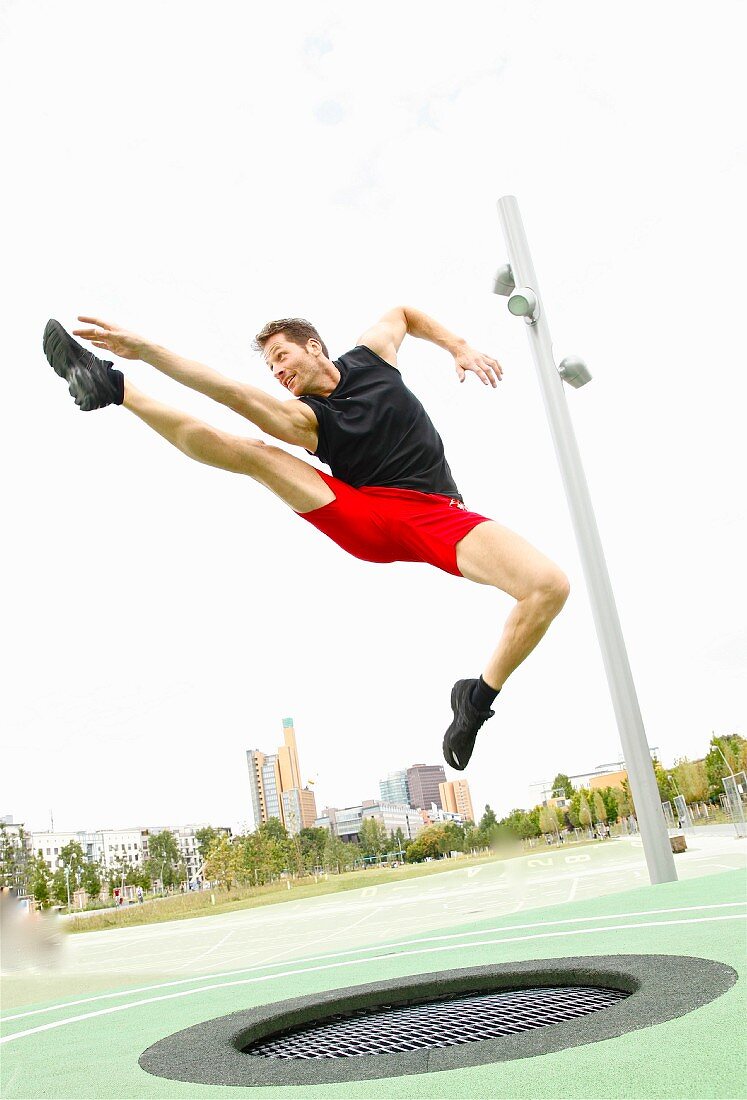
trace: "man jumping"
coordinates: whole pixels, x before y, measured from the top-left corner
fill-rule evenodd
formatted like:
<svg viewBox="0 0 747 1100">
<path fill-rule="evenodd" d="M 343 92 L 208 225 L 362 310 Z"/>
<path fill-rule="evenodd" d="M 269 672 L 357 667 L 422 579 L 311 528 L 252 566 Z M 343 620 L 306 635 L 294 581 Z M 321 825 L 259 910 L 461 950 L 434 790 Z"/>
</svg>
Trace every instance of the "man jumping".
<svg viewBox="0 0 747 1100">
<path fill-rule="evenodd" d="M 73 333 L 122 358 L 147 362 L 169 377 L 235 411 L 273 438 L 305 449 L 331 468 L 331 475 L 272 445 L 219 431 L 138 391 L 112 364 L 85 350 L 55 319 L 47 322 L 43 344 L 47 359 L 84 412 L 115 404 L 123 405 L 192 460 L 247 475 L 277 494 L 291 509 L 355 557 L 374 562 L 417 561 L 501 590 L 516 599 L 497 647 L 479 678 L 457 680 L 450 693 L 453 719 L 443 738 L 443 754 L 449 766 L 462 771 L 470 760 L 479 728 L 495 713 L 490 707 L 509 676 L 536 646 L 568 598 L 569 582 L 561 570 L 522 538 L 484 516 L 467 510 L 446 462 L 442 441 L 421 403 L 404 384 L 397 365 L 397 354 L 406 333 L 432 342 L 452 353 L 460 382 L 472 371 L 487 385 L 497 386 L 503 372 L 497 361 L 478 352 L 425 314 L 407 306 L 391 310 L 361 336 L 355 348 L 333 361 L 313 324 L 297 318 L 269 322 L 256 337 L 256 345 L 277 381 L 293 396 L 285 402 L 97 318 L 82 316 L 77 319 L 88 326 Z"/>
</svg>

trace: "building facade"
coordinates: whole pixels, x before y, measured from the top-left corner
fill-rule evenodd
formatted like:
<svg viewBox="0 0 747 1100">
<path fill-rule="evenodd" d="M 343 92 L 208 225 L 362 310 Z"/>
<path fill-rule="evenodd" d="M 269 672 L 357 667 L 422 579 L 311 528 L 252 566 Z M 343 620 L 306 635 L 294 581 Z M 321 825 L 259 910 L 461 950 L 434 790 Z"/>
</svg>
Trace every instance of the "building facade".
<svg viewBox="0 0 747 1100">
<path fill-rule="evenodd" d="M 445 781 L 439 785 L 440 802 L 443 810 L 451 814 L 458 814 L 466 821 L 475 821 L 469 786 L 466 780 Z"/>
<path fill-rule="evenodd" d="M 407 783 L 407 769 L 392 772 L 384 779 L 379 781 L 379 785 L 381 801 L 409 805 L 410 803 L 410 796 Z"/>
<path fill-rule="evenodd" d="M 438 807 L 443 808 L 439 791 L 440 784 L 447 782 L 443 765 L 414 765 L 407 769 L 407 786 L 409 793 L 409 804 L 414 808 L 429 810 L 432 803 L 435 803 Z"/>
<path fill-rule="evenodd" d="M 295 835 L 304 828 L 312 825 L 317 816 L 314 792 L 302 785 L 293 718 L 284 718 L 282 722 L 284 743 L 278 748 L 276 753 L 268 755 L 257 749 L 246 750 L 249 773 L 252 810 L 255 828 L 274 817 L 282 823 L 291 835 Z"/>
<path fill-rule="evenodd" d="M 24 869 L 28 861 L 33 856 L 31 835 L 26 831 L 24 823 L 14 822 L 12 815 L 0 816 L 0 884 L 4 887 L 20 887 L 24 879 Z"/>
<path fill-rule="evenodd" d="M 148 830 L 143 828 L 130 829 L 64 832 L 60 831 L 31 832 L 31 843 L 34 856 L 40 852 L 50 870 L 54 873 L 62 864 L 62 849 L 71 842 L 77 842 L 81 848 L 86 861 L 99 863 L 106 871 L 126 863 L 140 868 L 148 858 Z"/>
<path fill-rule="evenodd" d="M 422 815 L 407 804 L 367 800 L 358 805 L 339 809 L 329 807 L 325 809 L 324 814 L 315 821 L 315 826 L 328 828 L 332 833 L 344 841 L 357 843 L 362 823 L 367 817 L 379 820 L 389 837 L 400 828 L 405 840 L 413 839 L 424 826 Z"/>
</svg>

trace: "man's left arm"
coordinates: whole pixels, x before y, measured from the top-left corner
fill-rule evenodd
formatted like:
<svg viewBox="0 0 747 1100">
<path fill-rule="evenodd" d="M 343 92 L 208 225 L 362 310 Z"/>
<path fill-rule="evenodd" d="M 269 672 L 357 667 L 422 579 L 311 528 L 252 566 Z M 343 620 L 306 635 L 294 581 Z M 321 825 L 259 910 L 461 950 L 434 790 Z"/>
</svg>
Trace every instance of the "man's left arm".
<svg viewBox="0 0 747 1100">
<path fill-rule="evenodd" d="M 397 366 L 397 353 L 405 335 L 409 334 L 436 344 L 453 354 L 459 382 L 463 382 L 468 371 L 476 373 L 486 385 L 496 386 L 502 375 L 502 368 L 496 360 L 475 350 L 464 340 L 424 313 L 411 307 L 397 307 L 388 312 L 359 338 L 358 343 L 369 348 L 393 366 Z"/>
</svg>

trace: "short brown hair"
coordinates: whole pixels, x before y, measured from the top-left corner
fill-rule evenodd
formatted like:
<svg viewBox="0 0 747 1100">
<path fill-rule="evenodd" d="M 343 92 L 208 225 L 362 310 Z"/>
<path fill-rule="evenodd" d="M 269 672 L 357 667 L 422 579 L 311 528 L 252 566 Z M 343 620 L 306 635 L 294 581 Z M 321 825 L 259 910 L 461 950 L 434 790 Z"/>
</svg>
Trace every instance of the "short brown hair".
<svg viewBox="0 0 747 1100">
<path fill-rule="evenodd" d="M 255 337 L 254 348 L 261 353 L 270 337 L 279 333 L 284 334 L 288 340 L 304 348 L 309 339 L 314 339 L 320 343 L 324 356 L 329 359 L 329 352 L 315 327 L 309 322 L 301 318 L 287 318 L 268 322 Z"/>
</svg>

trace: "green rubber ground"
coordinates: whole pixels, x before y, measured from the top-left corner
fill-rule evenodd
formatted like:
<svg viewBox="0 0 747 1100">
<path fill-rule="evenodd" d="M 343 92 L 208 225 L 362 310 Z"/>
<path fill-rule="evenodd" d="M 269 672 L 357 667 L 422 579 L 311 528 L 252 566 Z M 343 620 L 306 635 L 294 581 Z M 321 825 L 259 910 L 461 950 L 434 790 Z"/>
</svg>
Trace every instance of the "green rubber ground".
<svg viewBox="0 0 747 1100">
<path fill-rule="evenodd" d="M 570 862 L 561 852 L 488 866 L 484 875 L 455 870 L 408 891 L 389 886 L 274 907 L 260 916 L 244 914 L 175 924 L 71 937 L 78 955 L 74 973 L 11 976 L 6 982 L 2 1018 L 2 1096 L 6 1098 L 271 1096 L 276 1097 L 593 1097 L 745 1098 L 745 924 L 747 897 L 743 844 L 678 856 L 680 882 L 622 890 L 641 876 L 641 847 L 622 842 L 600 846 L 586 863 Z M 741 977 L 733 988 L 710 1004 L 683 1017 L 614 1039 L 520 1061 L 418 1076 L 313 1087 L 258 1088 L 199 1086 L 152 1077 L 138 1067 L 139 1054 L 162 1037 L 198 1022 L 243 1008 L 336 988 L 424 972 L 517 960 L 617 953 L 693 955 L 729 964 Z M 560 891 L 572 896 L 560 904 L 541 904 Z M 481 919 L 469 922 L 462 916 L 481 907 Z M 226 955 L 233 939 L 238 950 Z"/>
</svg>

